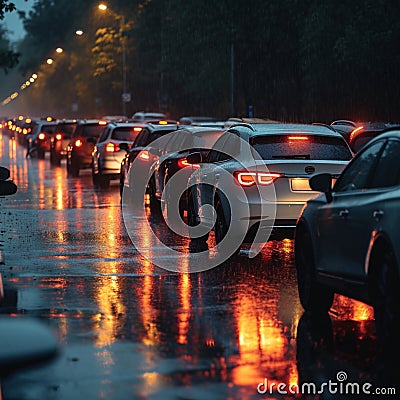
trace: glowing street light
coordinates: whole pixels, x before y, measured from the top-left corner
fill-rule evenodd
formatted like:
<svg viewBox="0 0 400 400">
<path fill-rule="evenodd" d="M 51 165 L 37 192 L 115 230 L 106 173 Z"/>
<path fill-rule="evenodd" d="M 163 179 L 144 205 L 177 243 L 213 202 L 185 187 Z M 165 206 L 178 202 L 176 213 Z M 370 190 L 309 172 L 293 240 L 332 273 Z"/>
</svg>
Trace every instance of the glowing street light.
<svg viewBox="0 0 400 400">
<path fill-rule="evenodd" d="M 57 53 L 60 54 L 64 51 L 63 50 L 61 47 L 58 47 L 56 50 Z"/>
<path fill-rule="evenodd" d="M 50 65 L 54 63 L 54 60 L 50 58 L 49 57 L 46 61 L 46 63 Z"/>
<path fill-rule="evenodd" d="M 37 79 L 38 77 L 39 76 L 35 73 L 33 73 L 32 76 L 33 79 Z"/>
<path fill-rule="evenodd" d="M 75 34 L 79 36 L 82 36 L 84 34 L 83 30 L 79 29 L 77 30 L 76 30 Z"/>
<path fill-rule="evenodd" d="M 106 8 L 108 8 L 106 4 L 102 3 L 98 5 L 99 10 L 104 11 L 108 9 Z"/>
</svg>

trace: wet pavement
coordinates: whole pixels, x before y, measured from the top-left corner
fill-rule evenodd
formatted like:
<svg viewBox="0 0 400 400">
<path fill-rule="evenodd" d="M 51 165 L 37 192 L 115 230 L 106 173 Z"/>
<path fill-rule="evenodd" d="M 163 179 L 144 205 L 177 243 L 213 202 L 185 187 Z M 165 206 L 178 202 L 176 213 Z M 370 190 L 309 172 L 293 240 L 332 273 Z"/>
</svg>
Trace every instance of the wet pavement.
<svg viewBox="0 0 400 400">
<path fill-rule="evenodd" d="M 6 295 L 0 311 L 18 318 L 35 317 L 55 331 L 62 348 L 60 357 L 46 365 L 17 373 L 2 382 L 4 399 L 234 399 L 293 398 L 294 394 L 259 393 L 256 388 L 265 381 L 289 385 L 304 382 L 322 382 L 336 378 L 339 371 L 347 373 L 347 381 L 367 382 L 376 380 L 377 347 L 372 308 L 338 295 L 329 315 L 314 319 L 304 315 L 298 298 L 293 253 L 293 240 L 270 241 L 254 260 L 240 254 L 217 268 L 194 274 L 168 272 L 153 265 L 136 251 L 124 227 L 117 181 L 107 191 L 93 189 L 90 170 L 82 171 L 80 178 L 67 178 L 65 164 L 52 168 L 47 155 L 45 160 L 26 159 L 24 149 L 6 136 L 0 137 L 0 165 L 7 167 L 18 187 L 17 194 L 0 200 L 0 264 Z M 158 237 L 171 241 L 171 235 L 156 216 L 149 216 Z M 176 245 L 183 249 L 190 244 L 184 239 L 176 239 Z M 328 395 L 314 398 L 337 398 Z"/>
</svg>

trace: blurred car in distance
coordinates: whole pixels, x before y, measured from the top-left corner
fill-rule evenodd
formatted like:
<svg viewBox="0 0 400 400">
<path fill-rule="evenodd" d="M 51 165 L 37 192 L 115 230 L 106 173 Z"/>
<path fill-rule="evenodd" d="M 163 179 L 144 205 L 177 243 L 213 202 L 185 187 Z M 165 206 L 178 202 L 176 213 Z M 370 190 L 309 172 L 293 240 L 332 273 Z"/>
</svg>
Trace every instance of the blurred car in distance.
<svg viewBox="0 0 400 400">
<path fill-rule="evenodd" d="M 50 143 L 55 131 L 55 129 L 57 122 L 54 120 L 50 121 L 44 120 L 35 120 L 32 125 L 31 132 L 27 136 L 27 155 L 31 156 L 31 157 L 36 155 L 39 159 L 44 159 L 46 152 L 50 151 Z"/>
<path fill-rule="evenodd" d="M 179 118 L 178 123 L 181 125 L 188 125 L 199 126 L 208 127 L 223 128 L 225 123 L 225 122 L 213 117 L 203 116 L 186 116 Z"/>
<path fill-rule="evenodd" d="M 132 116 L 131 121 L 134 122 L 142 122 L 149 121 L 162 120 L 166 120 L 167 118 L 166 114 L 162 113 L 153 112 L 149 112 L 139 111 L 141 112 L 137 112 Z"/>
<path fill-rule="evenodd" d="M 143 129 L 145 125 L 144 124 L 134 123 L 112 122 L 107 125 L 98 140 L 94 149 L 92 157 L 92 177 L 94 185 L 103 188 L 107 188 L 109 185 L 111 180 L 120 178 L 121 163 L 126 153 L 126 152 L 119 147 L 122 143 L 131 146 L 137 136 Z"/>
<path fill-rule="evenodd" d="M 75 129 L 78 120 L 62 120 L 57 123 L 53 137 L 51 138 L 50 147 L 50 162 L 52 166 L 59 166 L 62 159 L 67 159 L 67 147 L 70 142 L 72 134 Z"/>
<path fill-rule="evenodd" d="M 375 123 L 369 122 L 362 123 L 351 132 L 349 138 L 349 143 L 350 147 L 355 154 L 366 144 L 372 139 L 381 133 L 386 129 L 387 129 L 388 125 L 384 123 L 375 122 Z"/>
<path fill-rule="evenodd" d="M 344 137 L 347 142 L 349 142 L 350 135 L 353 130 L 359 126 L 356 122 L 349 120 L 341 119 L 343 120 L 337 120 L 333 121 L 330 125 L 331 126 Z"/>
<path fill-rule="evenodd" d="M 385 132 L 373 139 L 360 150 L 343 172 L 332 188 L 332 176 L 328 174 L 317 174 L 310 179 L 311 189 L 324 193 L 308 201 L 298 220 L 295 235 L 295 257 L 300 301 L 306 311 L 315 313 L 326 312 L 331 307 L 334 293 L 338 293 L 372 305 L 374 309 L 378 339 L 382 342 L 397 343 L 400 332 L 400 236 L 400 210 L 398 206 L 400 199 L 400 129 Z"/>
<path fill-rule="evenodd" d="M 95 144 L 103 131 L 107 123 L 106 122 L 93 119 L 94 120 L 78 120 L 77 124 L 73 133 L 72 134 L 70 142 L 67 147 L 67 164 L 66 164 L 68 176 L 73 177 L 78 177 L 81 169 L 91 168 L 92 162 L 92 154 Z"/>
</svg>

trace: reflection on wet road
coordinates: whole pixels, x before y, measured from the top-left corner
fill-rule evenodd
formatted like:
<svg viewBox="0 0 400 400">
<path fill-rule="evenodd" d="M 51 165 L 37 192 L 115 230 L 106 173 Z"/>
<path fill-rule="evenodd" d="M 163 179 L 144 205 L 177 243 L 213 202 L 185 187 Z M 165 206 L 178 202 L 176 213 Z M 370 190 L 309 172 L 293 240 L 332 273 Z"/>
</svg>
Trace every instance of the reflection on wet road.
<svg viewBox="0 0 400 400">
<path fill-rule="evenodd" d="M 81 178 L 67 178 L 65 165 L 51 169 L 49 160 L 25 159 L 24 149 L 6 136 L 0 137 L 0 153 L 1 165 L 8 167 L 19 189 L 16 195 L 1 200 L 1 268 L 6 290 L 6 298 L 1 311 L 17 316 L 28 315 L 38 317 L 55 330 L 64 347 L 63 353 L 57 361 L 32 371 L 22 372 L 6 380 L 2 386 L 5 397 L 24 399 L 95 399 L 99 398 L 118 399 L 138 398 L 171 399 L 235 399 L 260 398 L 256 386 L 266 378 L 271 382 L 293 384 L 318 379 L 335 377 L 338 371 L 345 371 L 355 380 L 374 380 L 376 343 L 372 308 L 337 295 L 331 314 L 315 322 L 305 317 L 298 299 L 293 254 L 293 240 L 270 241 L 254 260 L 240 255 L 220 267 L 196 274 L 172 273 L 158 268 L 142 257 L 132 245 L 123 224 L 117 182 L 105 191 L 93 190 L 90 171 L 83 171 Z M 150 217 L 158 237 L 176 240 L 155 215 Z M 183 250 L 189 245 L 185 239 L 178 239 L 175 245 Z M 268 397 L 284 398 L 276 393 Z"/>
</svg>

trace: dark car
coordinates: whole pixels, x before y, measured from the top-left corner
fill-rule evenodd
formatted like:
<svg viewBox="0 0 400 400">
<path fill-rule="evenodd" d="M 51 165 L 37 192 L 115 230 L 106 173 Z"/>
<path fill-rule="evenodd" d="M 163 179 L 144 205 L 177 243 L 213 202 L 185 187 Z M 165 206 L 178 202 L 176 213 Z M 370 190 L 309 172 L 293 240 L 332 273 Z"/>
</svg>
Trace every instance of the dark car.
<svg viewBox="0 0 400 400">
<path fill-rule="evenodd" d="M 156 163 L 154 169 L 154 190 L 151 195 L 153 195 L 157 201 L 161 202 L 164 190 L 168 182 L 172 177 L 176 173 L 182 169 L 188 167 L 196 169 L 197 165 L 189 164 L 186 157 L 195 152 L 199 152 L 204 160 L 218 138 L 223 134 L 224 130 L 222 129 L 193 126 L 189 126 L 183 129 L 180 129 L 173 134 L 167 142 L 162 155 Z M 182 217 L 187 207 L 187 199 L 185 195 L 180 198 L 179 209 Z M 168 200 L 162 205 L 168 215 Z"/>
<path fill-rule="evenodd" d="M 155 140 L 166 134 L 176 131 L 179 126 L 175 124 L 158 125 L 154 124 L 146 124 L 142 131 L 139 134 L 123 159 L 121 163 L 120 178 L 120 188 L 121 198 L 125 186 L 129 186 L 129 182 L 126 181 L 126 177 L 132 163 L 138 156 L 145 162 L 154 162 L 156 161 L 147 147 Z M 151 182 L 149 190 L 150 192 L 154 192 L 154 182 Z M 153 200 L 154 196 L 152 196 Z"/>
<path fill-rule="evenodd" d="M 69 144 L 67 148 L 67 168 L 68 176 L 73 177 L 78 177 L 81 169 L 86 169 L 91 168 L 92 162 L 92 154 L 95 144 L 103 131 L 107 123 L 97 120 L 79 120 L 73 133 Z"/>
<path fill-rule="evenodd" d="M 310 180 L 310 185 L 313 190 L 324 193 L 308 201 L 297 222 L 295 237 L 295 257 L 298 279 L 298 287 L 300 300 L 305 310 L 314 313 L 325 313 L 332 305 L 334 292 L 371 304 L 374 308 L 378 337 L 384 344 L 389 338 L 397 345 L 400 332 L 400 214 L 399 210 L 400 194 L 400 130 L 391 130 L 379 135 L 362 148 L 348 165 L 332 188 L 332 176 L 328 174 L 314 175 Z"/>
<path fill-rule="evenodd" d="M 349 137 L 349 143 L 350 147 L 354 153 L 359 152 L 362 147 L 367 144 L 370 140 L 374 138 L 383 132 L 388 126 L 387 124 L 383 123 L 371 123 L 365 122 L 367 123 L 362 123 L 356 128 L 352 131 Z"/>
<path fill-rule="evenodd" d="M 132 122 L 143 122 L 161 120 L 166 120 L 167 118 L 166 114 L 162 113 L 154 112 L 149 112 L 139 111 L 134 114 L 131 119 Z"/>
<path fill-rule="evenodd" d="M 225 123 L 225 121 L 218 120 L 218 119 L 214 117 L 202 116 L 183 116 L 185 117 L 181 117 L 178 121 L 180 125 L 184 125 L 199 126 L 208 127 L 223 128 Z"/>
<path fill-rule="evenodd" d="M 51 138 L 50 147 L 50 159 L 51 165 L 56 166 L 60 165 L 61 160 L 67 158 L 67 148 L 72 136 L 72 134 L 75 129 L 78 120 L 62 120 L 57 123 L 53 137 Z"/>
<path fill-rule="evenodd" d="M 27 135 L 27 155 L 33 156 L 36 155 L 40 159 L 44 159 L 46 152 L 50 151 L 50 141 L 54 134 L 56 123 L 56 121 L 38 120 L 32 124 L 32 128 L 30 134 Z"/>
</svg>

